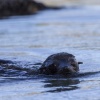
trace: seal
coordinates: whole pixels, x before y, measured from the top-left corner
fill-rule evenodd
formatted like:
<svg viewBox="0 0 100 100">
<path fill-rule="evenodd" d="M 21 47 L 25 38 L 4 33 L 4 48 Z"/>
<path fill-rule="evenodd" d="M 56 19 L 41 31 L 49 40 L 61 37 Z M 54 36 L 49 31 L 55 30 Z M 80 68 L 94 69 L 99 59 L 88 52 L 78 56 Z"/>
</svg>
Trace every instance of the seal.
<svg viewBox="0 0 100 100">
<path fill-rule="evenodd" d="M 45 60 L 39 70 L 40 75 L 41 74 L 52 75 L 60 74 L 65 75 L 77 73 L 79 72 L 79 64 L 82 64 L 82 62 L 77 62 L 74 55 L 64 52 L 60 52 L 62 53 L 57 53 L 50 56 Z"/>
</svg>

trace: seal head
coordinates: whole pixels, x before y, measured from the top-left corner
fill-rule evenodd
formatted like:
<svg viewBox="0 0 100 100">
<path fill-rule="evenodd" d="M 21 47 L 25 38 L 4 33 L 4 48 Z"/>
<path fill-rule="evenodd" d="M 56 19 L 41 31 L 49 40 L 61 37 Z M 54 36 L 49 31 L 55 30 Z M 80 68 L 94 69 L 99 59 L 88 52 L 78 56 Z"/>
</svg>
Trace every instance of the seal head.
<svg viewBox="0 0 100 100">
<path fill-rule="evenodd" d="M 57 53 L 50 56 L 45 60 L 39 70 L 40 72 L 40 74 L 52 75 L 59 74 L 68 75 L 69 74 L 78 73 L 79 69 L 79 64 L 82 64 L 82 62 L 77 62 L 74 55 L 68 53 L 62 52 L 61 53 Z"/>
</svg>

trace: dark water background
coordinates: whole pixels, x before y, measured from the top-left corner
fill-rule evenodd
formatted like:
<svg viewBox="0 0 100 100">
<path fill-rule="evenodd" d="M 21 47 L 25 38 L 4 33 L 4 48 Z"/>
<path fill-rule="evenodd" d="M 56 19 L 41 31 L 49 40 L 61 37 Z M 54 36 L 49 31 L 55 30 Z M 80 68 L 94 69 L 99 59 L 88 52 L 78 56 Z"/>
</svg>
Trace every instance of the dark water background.
<svg viewBox="0 0 100 100">
<path fill-rule="evenodd" d="M 13 77 L 13 73 L 10 77 L 9 73 L 5 75 L 1 75 L 0 80 L 0 100 L 45 100 L 43 99 L 50 100 L 55 100 L 53 99 L 62 100 L 100 100 L 100 73 L 97 71 L 100 71 L 100 6 L 94 5 L 86 5 L 88 6 L 82 5 L 75 6 L 73 7 L 72 5 L 64 9 L 53 11 L 55 10 L 44 11 L 39 13 L 35 15 L 25 16 L 16 17 L 16 16 L 6 19 L 0 20 L 0 59 L 8 60 L 17 61 L 19 65 L 22 65 L 19 67 L 27 68 L 31 69 L 33 65 L 32 64 L 43 62 L 46 58 L 47 57 L 51 54 L 59 52 L 67 52 L 71 53 L 75 55 L 77 60 L 83 62 L 84 64 L 80 66 L 80 73 L 92 72 L 98 72 L 98 73 L 75 78 L 62 78 L 48 77 L 50 78 L 45 77 L 41 77 L 33 76 L 34 77 L 21 76 L 22 74 L 18 72 L 20 74 Z M 11 73 L 14 70 L 10 70 Z"/>
</svg>

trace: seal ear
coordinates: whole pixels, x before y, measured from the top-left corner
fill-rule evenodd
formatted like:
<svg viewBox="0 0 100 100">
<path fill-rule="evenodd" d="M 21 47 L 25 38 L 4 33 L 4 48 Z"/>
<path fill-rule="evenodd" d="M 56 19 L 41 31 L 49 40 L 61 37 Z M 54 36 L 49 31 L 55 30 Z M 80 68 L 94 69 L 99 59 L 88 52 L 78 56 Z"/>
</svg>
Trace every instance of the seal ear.
<svg viewBox="0 0 100 100">
<path fill-rule="evenodd" d="M 83 64 L 83 62 L 78 62 L 78 64 Z"/>
</svg>

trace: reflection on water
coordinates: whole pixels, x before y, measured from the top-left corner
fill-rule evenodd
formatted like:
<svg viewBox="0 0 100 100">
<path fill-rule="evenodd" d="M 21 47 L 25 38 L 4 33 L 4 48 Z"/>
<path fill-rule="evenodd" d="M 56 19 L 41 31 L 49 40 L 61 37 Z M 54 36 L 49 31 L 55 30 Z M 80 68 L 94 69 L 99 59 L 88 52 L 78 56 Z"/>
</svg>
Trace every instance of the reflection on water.
<svg viewBox="0 0 100 100">
<path fill-rule="evenodd" d="M 57 79 L 54 80 L 50 79 L 52 80 L 48 80 L 42 81 L 45 83 L 44 88 L 48 88 L 51 89 L 45 92 L 53 92 L 51 93 L 56 92 L 60 92 L 74 90 L 78 89 L 80 88 L 76 85 L 80 83 L 80 82 L 77 78 L 76 80 L 70 79 L 62 80 L 64 79 L 55 80 Z"/>
<path fill-rule="evenodd" d="M 19 81 L 23 81 L 29 78 L 23 77 L 0 77 L 0 86 L 1 86 L 5 83 L 11 83 Z M 29 79 L 31 79 L 30 77 Z"/>
</svg>

